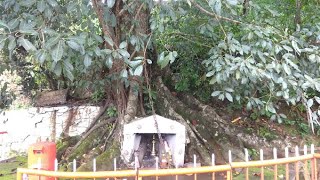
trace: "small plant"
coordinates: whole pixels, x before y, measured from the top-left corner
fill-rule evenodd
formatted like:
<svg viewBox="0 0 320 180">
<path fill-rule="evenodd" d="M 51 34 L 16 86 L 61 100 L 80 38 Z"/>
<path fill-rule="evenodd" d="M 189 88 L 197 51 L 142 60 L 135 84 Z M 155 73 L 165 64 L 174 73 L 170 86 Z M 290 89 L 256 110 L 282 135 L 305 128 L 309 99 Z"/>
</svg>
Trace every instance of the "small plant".
<svg viewBox="0 0 320 180">
<path fill-rule="evenodd" d="M 258 133 L 259 135 L 267 139 L 268 140 L 276 139 L 277 137 L 277 135 L 270 131 L 268 128 L 264 127 L 260 127 Z"/>
<path fill-rule="evenodd" d="M 100 101 L 104 98 L 105 94 L 104 90 L 97 90 L 92 94 L 91 99 L 94 103 L 96 103 Z"/>
<path fill-rule="evenodd" d="M 117 111 L 116 107 L 112 106 L 107 109 L 107 113 L 109 117 L 116 117 L 117 115 Z"/>
<path fill-rule="evenodd" d="M 256 149 L 252 149 L 250 148 L 249 147 L 248 152 L 250 159 L 256 159 L 254 158 L 258 157 L 258 151 Z"/>
</svg>

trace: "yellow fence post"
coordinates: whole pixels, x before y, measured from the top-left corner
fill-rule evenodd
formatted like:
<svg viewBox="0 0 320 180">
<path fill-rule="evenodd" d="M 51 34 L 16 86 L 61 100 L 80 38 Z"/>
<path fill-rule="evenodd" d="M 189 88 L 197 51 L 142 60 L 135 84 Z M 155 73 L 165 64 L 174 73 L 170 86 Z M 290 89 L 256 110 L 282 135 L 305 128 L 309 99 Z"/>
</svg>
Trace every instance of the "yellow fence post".
<svg viewBox="0 0 320 180">
<path fill-rule="evenodd" d="M 232 180 L 232 178 L 231 171 L 227 171 L 227 180 Z"/>
<path fill-rule="evenodd" d="M 215 156 L 213 153 L 211 158 L 212 162 L 211 165 L 214 166 L 215 166 Z M 213 171 L 212 176 L 212 180 L 215 180 L 215 174 Z"/>
<path fill-rule="evenodd" d="M 274 180 L 277 180 L 278 178 L 278 169 L 277 165 L 274 165 Z M 277 160 L 277 149 L 275 148 L 273 148 L 273 154 L 274 160 Z"/>
<path fill-rule="evenodd" d="M 264 161 L 263 154 L 263 149 L 260 149 L 260 160 L 262 163 L 263 165 L 263 159 Z M 262 166 L 261 169 L 261 178 L 259 179 L 264 180 L 264 166 Z"/>
<path fill-rule="evenodd" d="M 18 167 L 17 172 L 17 180 L 22 180 L 22 174 L 19 169 Z"/>
<path fill-rule="evenodd" d="M 248 151 L 245 147 L 244 152 L 245 150 L 245 162 L 249 162 L 249 156 Z M 245 179 L 248 180 L 249 180 L 249 168 L 245 168 Z"/>
<path fill-rule="evenodd" d="M 227 171 L 227 178 L 228 180 L 232 180 L 232 154 L 230 149 L 228 155 L 229 153 L 229 159 L 230 171 Z"/>
<path fill-rule="evenodd" d="M 318 176 L 317 178 L 317 160 L 314 156 L 313 159 L 313 161 L 312 159 L 314 166 L 314 180 L 317 180 Z"/>
<path fill-rule="evenodd" d="M 287 162 L 285 166 L 286 166 L 285 170 L 286 168 L 286 175 L 285 176 L 286 180 L 289 180 L 289 165 Z M 288 147 L 285 147 L 285 158 L 288 158 L 289 154 Z"/>
<path fill-rule="evenodd" d="M 298 160 L 295 164 L 295 177 L 296 175 L 295 179 L 298 180 L 299 180 L 299 162 Z M 299 157 L 299 149 L 297 145 L 295 148 L 295 156 L 298 157 Z"/>
</svg>

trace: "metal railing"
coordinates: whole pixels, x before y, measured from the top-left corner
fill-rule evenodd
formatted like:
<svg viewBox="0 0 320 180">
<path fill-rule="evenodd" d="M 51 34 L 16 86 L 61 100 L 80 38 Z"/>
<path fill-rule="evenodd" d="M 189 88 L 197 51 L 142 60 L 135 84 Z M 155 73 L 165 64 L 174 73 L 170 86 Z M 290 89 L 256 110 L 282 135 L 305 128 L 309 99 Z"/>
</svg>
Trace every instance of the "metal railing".
<svg viewBox="0 0 320 180">
<path fill-rule="evenodd" d="M 134 170 L 105 171 L 89 172 L 67 172 L 49 171 L 33 169 L 19 168 L 17 170 L 17 180 L 22 180 L 23 176 L 31 175 L 45 177 L 52 177 L 56 179 L 61 178 L 73 178 L 71 179 L 86 178 L 94 179 L 101 178 L 112 178 L 116 179 L 125 178 L 129 178 L 142 179 L 146 177 L 153 177 L 157 180 L 162 176 L 175 176 L 175 180 L 179 180 L 179 175 L 186 175 L 193 176 L 193 180 L 197 180 L 199 174 L 210 174 L 210 179 L 215 180 L 216 176 L 216 173 L 225 173 L 224 179 L 231 180 L 236 169 L 243 168 L 244 179 L 248 180 L 250 177 L 249 168 L 260 168 L 260 173 L 259 175 L 262 180 L 265 178 L 265 167 L 271 167 L 273 170 L 273 179 L 278 179 L 278 171 L 279 165 L 285 165 L 285 174 L 282 178 L 289 179 L 289 172 L 294 179 L 299 180 L 301 171 L 303 168 L 304 178 L 305 179 L 317 180 L 318 171 L 317 170 L 317 161 L 320 157 L 320 154 L 314 153 L 314 147 L 312 144 L 310 154 L 307 154 L 307 146 L 304 147 L 304 155 L 299 155 L 299 150 L 297 146 L 295 149 L 295 154 L 293 157 L 289 157 L 288 148 L 285 149 L 285 158 L 277 158 L 277 150 L 273 148 L 273 159 L 269 160 L 263 160 L 263 151 L 260 150 L 260 161 L 249 161 L 247 149 L 245 150 L 246 162 L 232 162 L 231 154 L 229 150 L 229 163 L 225 165 L 214 165 L 214 154 L 212 158 L 212 166 L 196 167 L 196 161 L 194 161 L 194 167 L 190 168 L 161 169 L 143 170 L 136 169 Z M 289 165 L 293 167 L 293 171 L 290 171 Z"/>
</svg>

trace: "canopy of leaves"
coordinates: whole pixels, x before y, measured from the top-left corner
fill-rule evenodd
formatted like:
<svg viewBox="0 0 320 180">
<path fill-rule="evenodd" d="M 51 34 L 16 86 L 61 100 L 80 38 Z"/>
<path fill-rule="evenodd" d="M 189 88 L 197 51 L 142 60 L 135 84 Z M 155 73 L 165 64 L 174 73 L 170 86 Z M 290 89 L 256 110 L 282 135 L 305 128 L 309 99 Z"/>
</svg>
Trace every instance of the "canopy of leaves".
<svg viewBox="0 0 320 180">
<path fill-rule="evenodd" d="M 11 58 L 11 56 L 18 53 L 21 48 L 27 52 L 28 56 L 34 66 L 38 69 L 37 73 L 50 74 L 47 78 L 57 80 L 59 84 L 64 84 L 56 88 L 75 87 L 94 87 L 102 89 L 113 79 L 119 78 L 128 85 L 128 80 L 130 76 L 141 76 L 142 74 L 144 61 L 143 57 L 137 57 L 132 55 L 133 50 L 140 51 L 145 48 L 145 41 L 151 38 L 145 34 L 135 34 L 130 27 L 137 22 L 125 21 L 120 25 L 121 18 L 116 16 L 113 9 L 115 5 L 116 0 L 101 1 L 98 5 L 102 7 L 104 12 L 103 17 L 107 25 L 115 29 L 120 29 L 121 33 L 120 42 L 116 42 L 109 36 L 104 36 L 102 32 L 101 24 L 90 0 L 78 1 L 48 0 L 41 0 L 37 1 L 33 0 L 19 1 L 3 0 L 0 4 L 0 49 Z M 124 66 L 120 69 L 119 73 L 108 73 L 115 63 L 116 59 L 124 62 Z M 136 6 L 130 2 L 124 2 L 124 12 L 134 14 Z M 153 1 L 142 1 L 145 5 L 152 9 Z M 108 49 L 104 44 L 109 44 Z M 147 63 L 152 63 L 150 59 Z"/>
<path fill-rule="evenodd" d="M 121 41 L 116 44 L 112 38 L 102 35 L 100 24 L 89 0 L 81 1 L 46 0 L 27 0 L 23 1 L 3 0 L 0 6 L 0 47 L 9 57 L 21 47 L 27 51 L 34 64 L 46 70 L 50 70 L 58 77 L 68 77 L 68 86 L 79 86 L 87 83 L 85 76 L 91 71 L 96 72 L 91 74 L 95 79 L 94 83 L 104 87 L 112 78 L 120 78 L 124 81 L 129 81 L 131 76 L 141 76 L 145 63 L 145 57 L 131 58 L 134 50 L 139 51 L 149 45 L 144 44 L 155 35 L 159 49 L 159 57 L 157 62 L 160 68 L 170 65 L 175 72 L 179 73 L 180 82 L 176 86 L 177 90 L 190 90 L 203 89 L 210 90 L 210 94 L 218 99 L 245 104 L 247 109 L 257 108 L 264 112 L 273 114 L 272 119 L 280 121 L 285 115 L 279 114 L 277 102 L 285 102 L 291 105 L 302 103 L 307 111 L 310 124 L 319 124 L 317 119 L 320 114 L 318 110 L 320 85 L 319 76 L 320 56 L 319 52 L 320 36 L 319 12 L 316 8 L 317 2 L 303 0 L 274 2 L 261 0 L 257 1 L 225 0 L 193 0 L 164 2 L 161 7 L 153 8 L 150 27 L 154 34 L 132 34 L 130 28 L 122 34 Z M 118 17 L 111 11 L 116 1 L 108 0 L 102 5 L 105 11 L 104 19 L 112 28 L 120 24 Z M 122 60 L 125 65 L 118 74 L 110 74 L 106 77 L 101 77 L 101 73 L 109 70 L 113 67 L 116 60 Z M 123 1 L 129 13 L 133 13 L 131 1 Z M 152 1 L 142 1 L 150 8 L 154 7 Z M 103 46 L 104 41 L 110 45 L 110 49 Z M 131 51 L 127 50 L 131 46 Z"/>
<path fill-rule="evenodd" d="M 281 121 L 285 115 L 278 113 L 278 102 L 285 102 L 291 106 L 301 102 L 307 110 L 309 122 L 319 125 L 318 118 L 320 111 L 318 110 L 320 85 L 319 76 L 319 67 L 320 59 L 319 48 L 320 36 L 319 11 L 311 10 L 317 2 L 298 1 L 303 7 L 296 7 L 295 2 L 281 1 L 274 2 L 268 1 L 211 0 L 206 2 L 189 0 L 190 1 L 178 1 L 173 4 L 173 10 L 168 6 L 167 10 L 159 12 L 158 21 L 159 44 L 165 51 L 168 47 L 178 52 L 179 56 L 177 62 L 171 68 L 176 69 L 181 77 L 191 77 L 199 71 L 192 71 L 184 72 L 182 67 L 186 65 L 191 69 L 198 69 L 186 64 L 197 63 L 197 67 L 202 66 L 205 70 L 205 78 L 201 74 L 197 77 L 202 85 L 208 82 L 211 86 L 211 96 L 216 97 L 221 100 L 227 100 L 231 102 L 238 102 L 245 105 L 247 109 L 258 108 L 262 112 L 273 114 L 271 119 Z M 299 15 L 302 19 L 300 23 L 296 23 L 294 18 Z"/>
</svg>

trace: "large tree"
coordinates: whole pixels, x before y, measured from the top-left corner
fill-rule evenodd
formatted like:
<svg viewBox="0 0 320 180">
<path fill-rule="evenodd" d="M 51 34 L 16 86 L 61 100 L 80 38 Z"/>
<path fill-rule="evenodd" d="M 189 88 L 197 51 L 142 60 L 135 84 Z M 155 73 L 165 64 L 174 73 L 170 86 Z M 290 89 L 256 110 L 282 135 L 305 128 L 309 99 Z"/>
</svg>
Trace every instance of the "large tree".
<svg viewBox="0 0 320 180">
<path fill-rule="evenodd" d="M 91 148 L 103 146 L 102 151 L 94 152 L 110 158 L 119 152 L 122 127 L 136 117 L 147 114 L 145 104 L 151 105 L 150 111 L 154 114 L 154 106 L 159 114 L 176 119 L 186 126 L 191 143 L 187 147 L 187 154 L 197 153 L 204 163 L 211 163 L 209 157 L 212 152 L 219 155 L 221 164 L 225 159 L 227 150 L 233 147 L 246 147 L 250 148 L 269 147 L 282 147 L 287 145 L 287 139 L 268 141 L 254 133 L 247 134 L 220 117 L 213 107 L 204 104 L 192 96 L 184 94 L 178 96 L 170 92 L 171 87 L 182 91 L 207 87 L 212 96 L 246 105 L 248 110 L 254 107 L 279 120 L 285 116 L 277 112 L 275 103 L 284 101 L 290 104 L 301 103 L 307 108 L 310 124 L 316 123 L 317 112 L 312 114 L 311 108 L 314 99 L 319 102 L 317 94 L 320 89 L 318 77 L 319 73 L 317 65 L 320 61 L 318 53 L 317 38 L 318 28 L 304 24 L 306 28 L 302 28 L 304 17 L 300 17 L 301 5 L 297 10 L 296 19 L 292 19 L 292 24 L 286 25 L 288 18 L 276 19 L 280 14 L 261 1 L 261 7 L 249 1 L 225 0 L 196 1 L 194 0 L 167 2 L 147 0 L 99 0 L 75 1 L 53 0 L 27 0 L 23 1 L 3 0 L 0 7 L 0 48 L 12 65 L 22 60 L 32 64 L 36 73 L 46 77 L 48 87 L 55 89 L 68 88 L 75 91 L 74 95 L 83 96 L 87 92 L 92 92 L 94 97 L 101 97 L 105 99 L 101 112 L 78 143 L 66 153 L 71 158 L 75 158 L 81 153 L 91 153 Z M 116 107 L 116 117 L 106 119 L 100 118 L 112 102 Z M 185 74 L 193 75 L 185 77 L 196 82 L 195 84 L 183 80 Z M 242 157 L 243 153 L 235 148 L 233 152 Z M 186 73 L 180 67 L 192 67 Z M 155 43 L 159 46 L 160 52 L 158 57 Z M 315 92 L 314 96 L 308 96 L 307 91 Z M 164 82 L 173 82 L 176 86 L 170 86 Z M 106 160 L 99 162 L 102 169 Z M 105 124 L 112 123 L 112 129 Z M 155 91 L 158 98 L 152 97 Z M 147 103 L 143 100 L 146 95 Z"/>
</svg>

